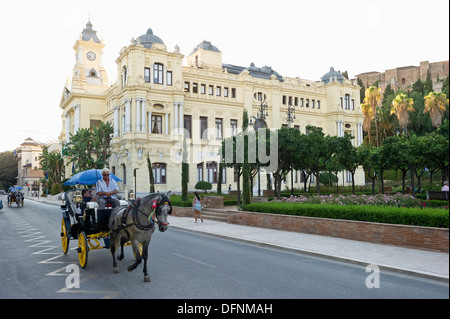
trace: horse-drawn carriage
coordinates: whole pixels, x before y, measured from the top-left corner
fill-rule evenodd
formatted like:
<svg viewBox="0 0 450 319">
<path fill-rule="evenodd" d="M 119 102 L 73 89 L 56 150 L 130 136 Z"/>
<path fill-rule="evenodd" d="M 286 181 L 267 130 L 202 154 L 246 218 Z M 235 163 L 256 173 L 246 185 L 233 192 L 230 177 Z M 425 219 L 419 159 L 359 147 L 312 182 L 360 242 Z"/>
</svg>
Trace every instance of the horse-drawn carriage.
<svg viewBox="0 0 450 319">
<path fill-rule="evenodd" d="M 88 256 L 88 251 L 92 250 L 108 248 L 110 244 L 109 240 L 110 232 L 108 225 L 109 218 L 112 209 L 108 208 L 100 211 L 96 202 L 89 202 L 85 203 L 85 209 L 83 204 L 79 189 L 74 189 L 65 192 L 65 205 L 61 205 L 62 213 L 63 217 L 61 227 L 61 238 L 63 251 L 66 255 L 69 250 L 69 244 L 71 240 L 78 240 L 78 247 L 74 249 L 78 252 L 80 265 L 83 269 L 87 266 Z M 128 205 L 127 201 L 121 201 L 121 205 Z"/>
<path fill-rule="evenodd" d="M 13 203 L 16 203 L 18 207 L 23 207 L 24 201 L 24 196 L 20 191 L 16 191 L 14 192 L 10 192 L 8 195 L 7 202 L 8 200 L 8 207 L 11 207 Z"/>
<path fill-rule="evenodd" d="M 121 201 L 121 206 L 114 208 L 98 209 L 97 202 L 88 202 L 81 206 L 82 200 L 79 188 L 65 192 L 65 204 L 61 206 L 62 212 L 61 239 L 63 251 L 66 255 L 69 250 L 69 244 L 71 240 L 78 240 L 77 248 L 73 248 L 78 252 L 79 263 L 82 268 L 87 267 L 88 252 L 92 250 L 105 249 L 110 249 L 112 253 L 114 272 L 118 272 L 115 254 L 116 248 L 121 248 L 121 253 L 117 258 L 121 261 L 124 257 L 123 246 L 132 246 L 136 262 L 128 267 L 129 272 L 135 269 L 144 260 L 144 281 L 150 281 L 147 271 L 148 245 L 157 224 L 160 231 L 164 232 L 168 227 L 167 214 L 171 214 L 170 192 L 166 194 L 151 194 L 131 202 Z"/>
</svg>

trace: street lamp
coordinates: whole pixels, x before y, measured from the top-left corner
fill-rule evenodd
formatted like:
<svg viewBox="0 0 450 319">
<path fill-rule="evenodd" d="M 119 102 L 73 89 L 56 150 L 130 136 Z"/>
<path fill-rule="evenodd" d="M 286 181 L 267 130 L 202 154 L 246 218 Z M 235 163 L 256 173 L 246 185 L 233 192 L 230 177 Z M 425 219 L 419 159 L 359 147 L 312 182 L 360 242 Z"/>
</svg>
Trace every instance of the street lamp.
<svg viewBox="0 0 450 319">
<path fill-rule="evenodd" d="M 268 110 L 267 112 L 268 105 L 266 100 L 262 100 L 260 105 L 259 110 L 256 117 L 254 116 L 250 116 L 250 118 L 249 125 L 254 126 L 255 131 L 256 130 L 258 129 L 266 126 L 264 120 L 267 118 L 268 114 Z M 258 196 L 261 196 L 261 189 L 260 184 L 261 180 L 260 175 L 260 169 L 258 166 Z M 252 117 L 255 121 L 253 124 Z"/>
<path fill-rule="evenodd" d="M 249 126 L 250 125 L 254 125 L 256 126 L 259 121 L 263 121 L 267 118 L 268 114 L 267 107 L 268 109 L 267 101 L 265 100 L 261 102 L 256 118 L 255 116 L 250 116 Z M 252 118 L 256 120 L 255 121 L 253 124 Z"/>
<path fill-rule="evenodd" d="M 293 123 L 296 118 L 295 113 L 295 107 L 290 103 L 289 103 L 287 111 L 287 117 L 288 127 L 291 127 L 291 123 Z"/>
</svg>

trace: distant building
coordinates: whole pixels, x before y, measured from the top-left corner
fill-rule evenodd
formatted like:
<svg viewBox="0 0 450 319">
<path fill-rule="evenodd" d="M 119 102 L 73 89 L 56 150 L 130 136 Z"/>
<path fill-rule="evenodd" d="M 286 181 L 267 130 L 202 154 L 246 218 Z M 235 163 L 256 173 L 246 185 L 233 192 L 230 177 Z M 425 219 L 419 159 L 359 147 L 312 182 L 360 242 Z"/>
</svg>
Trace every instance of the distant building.
<svg viewBox="0 0 450 319">
<path fill-rule="evenodd" d="M 356 78 L 361 80 L 365 88 L 367 88 L 378 81 L 378 87 L 381 88 L 381 92 L 383 93 L 389 83 L 394 91 L 399 89 L 407 91 L 412 89 L 412 84 L 416 82 L 419 78 L 424 82 L 427 78 L 427 74 L 429 71 L 433 86 L 433 90 L 437 92 L 441 92 L 443 82 L 449 74 L 449 61 L 444 61 L 431 63 L 427 61 L 421 62 L 419 66 L 410 66 L 400 67 L 388 70 L 382 73 L 380 72 L 368 72 L 356 75 Z"/>
<path fill-rule="evenodd" d="M 37 142 L 31 138 L 27 138 L 16 150 L 18 157 L 18 170 L 17 185 L 18 185 L 24 188 L 24 192 L 27 193 L 33 191 L 39 191 L 40 184 L 40 180 L 44 178 L 44 174 L 42 170 L 40 170 L 40 162 L 39 158 L 42 153 L 42 145 Z"/>
</svg>

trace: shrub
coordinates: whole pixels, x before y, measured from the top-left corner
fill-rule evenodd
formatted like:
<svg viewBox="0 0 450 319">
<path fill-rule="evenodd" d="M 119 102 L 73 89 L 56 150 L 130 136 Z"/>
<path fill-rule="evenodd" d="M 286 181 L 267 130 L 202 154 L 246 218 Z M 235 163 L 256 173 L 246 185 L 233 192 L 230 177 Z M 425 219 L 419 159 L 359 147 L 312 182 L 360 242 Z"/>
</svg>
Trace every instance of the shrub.
<svg viewBox="0 0 450 319">
<path fill-rule="evenodd" d="M 62 190 L 60 184 L 56 183 L 54 184 L 53 184 L 50 190 L 50 194 L 52 195 L 56 195 L 60 193 L 61 193 Z"/>
<path fill-rule="evenodd" d="M 207 189 L 208 190 L 211 190 L 212 188 L 212 184 L 208 182 L 204 181 L 200 181 L 196 183 L 195 188 L 195 189 L 204 190 L 206 194 Z"/>
<path fill-rule="evenodd" d="M 384 223 L 422 226 L 444 228 L 449 228 L 449 212 L 445 209 L 426 209 L 398 207 L 366 206 L 353 205 L 309 204 L 299 204 L 275 202 L 267 203 L 252 203 L 244 206 L 244 210 L 255 212 L 304 216 L 323 218 L 340 219 Z"/>
</svg>

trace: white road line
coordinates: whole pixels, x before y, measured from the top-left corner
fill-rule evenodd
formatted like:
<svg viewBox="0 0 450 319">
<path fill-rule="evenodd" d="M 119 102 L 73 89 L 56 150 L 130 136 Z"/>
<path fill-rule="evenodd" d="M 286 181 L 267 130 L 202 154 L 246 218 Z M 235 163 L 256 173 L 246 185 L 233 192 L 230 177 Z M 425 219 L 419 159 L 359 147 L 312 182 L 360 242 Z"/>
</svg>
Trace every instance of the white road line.
<svg viewBox="0 0 450 319">
<path fill-rule="evenodd" d="M 213 268 L 217 268 L 215 266 L 205 263 L 189 257 L 175 253 L 173 253 L 173 255 L 178 256 L 178 257 L 186 259 L 199 264 Z"/>
</svg>

